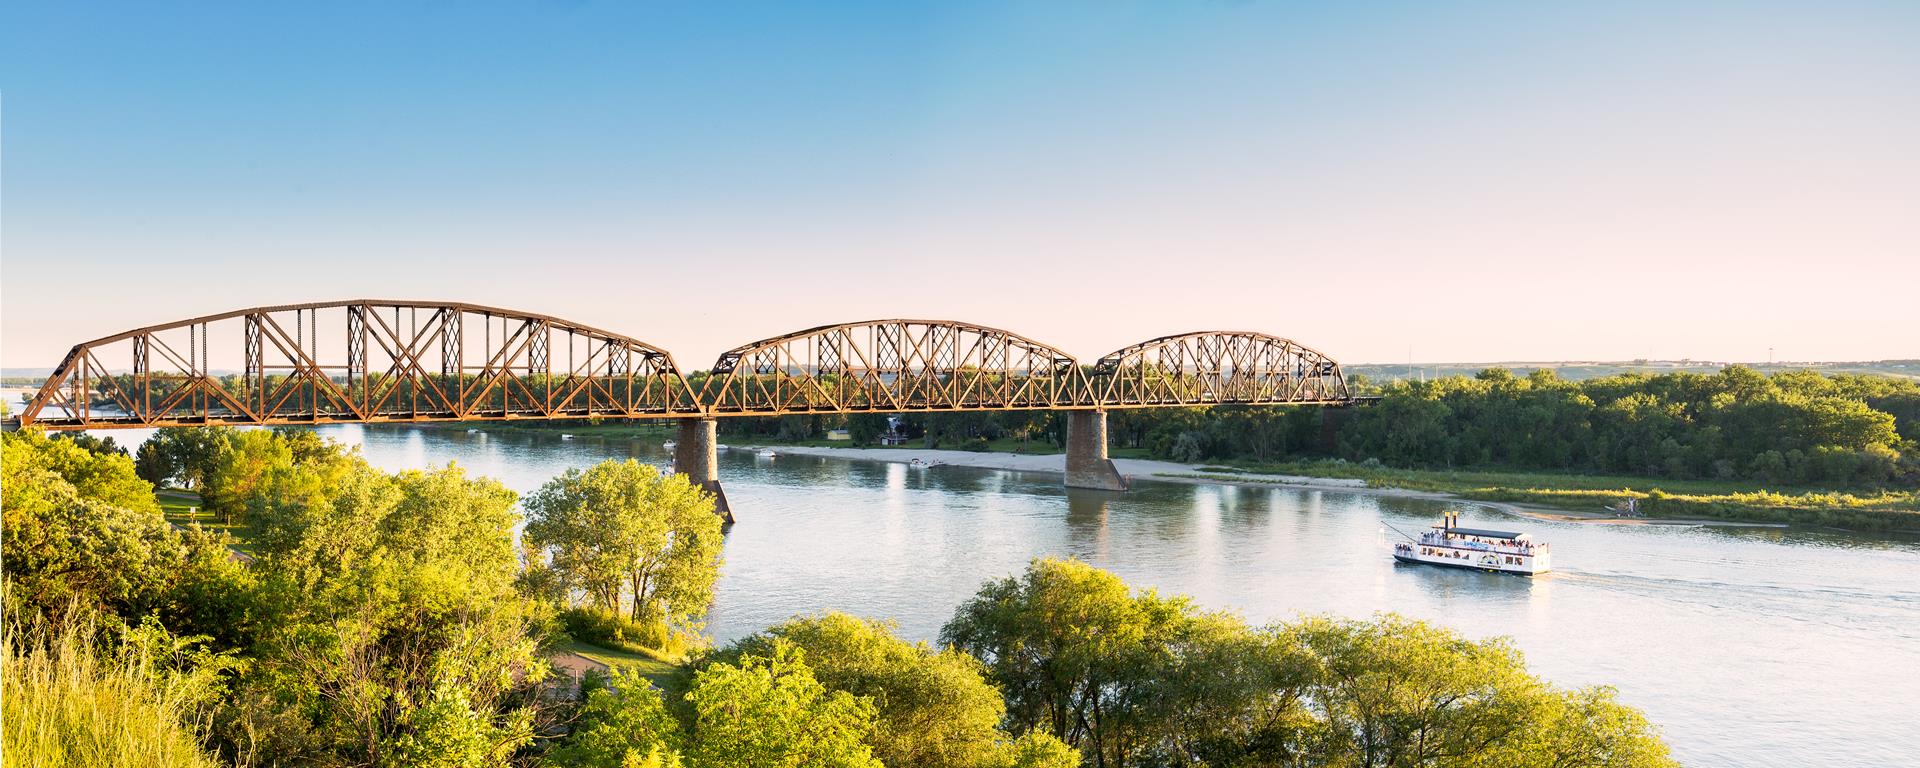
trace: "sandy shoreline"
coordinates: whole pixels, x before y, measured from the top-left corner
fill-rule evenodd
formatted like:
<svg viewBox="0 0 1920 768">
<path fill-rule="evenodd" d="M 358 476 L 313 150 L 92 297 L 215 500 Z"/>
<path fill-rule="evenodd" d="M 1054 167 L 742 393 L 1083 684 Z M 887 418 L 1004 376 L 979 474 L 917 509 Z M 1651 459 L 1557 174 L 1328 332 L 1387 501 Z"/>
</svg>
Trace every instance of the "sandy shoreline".
<svg viewBox="0 0 1920 768">
<path fill-rule="evenodd" d="M 936 466 L 944 465 L 974 468 L 1064 474 L 1065 454 L 1038 455 L 933 449 L 831 447 L 803 446 L 740 446 L 757 450 L 763 448 L 786 454 L 818 456 L 832 458 L 909 464 L 916 460 Z M 1200 466 L 1159 460 L 1117 458 L 1112 461 L 1121 474 L 1135 480 L 1187 482 L 1194 479 L 1165 477 L 1169 474 L 1189 474 L 1201 472 Z M 1275 475 L 1268 484 L 1303 485 L 1349 490 L 1365 487 L 1364 481 L 1354 480 Z"/>
<path fill-rule="evenodd" d="M 1202 471 L 1201 466 L 1160 460 L 1115 458 L 1114 463 L 1119 472 L 1131 480 L 1206 485 L 1229 485 L 1249 487 L 1280 487 L 1310 490 L 1328 490 L 1403 498 L 1419 498 L 1473 503 L 1524 517 L 1548 521 L 1632 525 L 1704 525 L 1738 527 L 1788 527 L 1778 523 L 1749 523 L 1718 520 L 1623 518 L 1598 513 L 1530 507 L 1504 502 L 1468 499 L 1447 493 L 1388 487 L 1369 487 L 1364 480 L 1287 475 L 1262 475 L 1240 479 Z M 849 460 L 909 464 L 917 460 L 931 465 L 1064 474 L 1065 454 L 1036 455 L 929 449 L 794 446 L 764 446 L 779 453 Z M 758 446 L 734 446 L 743 450 L 758 450 Z"/>
</svg>

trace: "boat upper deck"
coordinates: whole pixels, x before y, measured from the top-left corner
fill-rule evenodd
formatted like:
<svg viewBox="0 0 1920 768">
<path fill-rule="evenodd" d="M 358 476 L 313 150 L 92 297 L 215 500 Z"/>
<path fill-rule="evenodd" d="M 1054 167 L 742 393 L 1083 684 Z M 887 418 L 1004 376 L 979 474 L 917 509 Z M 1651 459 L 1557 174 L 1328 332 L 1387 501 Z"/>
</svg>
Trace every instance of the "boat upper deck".
<svg viewBox="0 0 1920 768">
<path fill-rule="evenodd" d="M 1530 534 L 1523 532 L 1500 531 L 1487 529 L 1456 527 L 1437 525 L 1433 527 L 1450 535 L 1509 540 L 1525 540 L 1530 538 Z"/>
</svg>

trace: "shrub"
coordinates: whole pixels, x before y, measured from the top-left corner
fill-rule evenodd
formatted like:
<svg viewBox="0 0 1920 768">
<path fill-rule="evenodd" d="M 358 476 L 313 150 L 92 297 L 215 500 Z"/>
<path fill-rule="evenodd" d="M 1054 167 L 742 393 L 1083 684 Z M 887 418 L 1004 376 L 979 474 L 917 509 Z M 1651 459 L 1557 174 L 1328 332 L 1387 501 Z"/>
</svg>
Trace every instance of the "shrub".
<svg viewBox="0 0 1920 768">
<path fill-rule="evenodd" d="M 639 622 L 622 616 L 588 608 L 573 608 L 560 613 L 560 618 L 569 637 L 579 641 L 607 648 L 671 659 L 680 657 L 700 643 L 697 637 L 686 633 L 673 631 L 662 622 Z"/>
<path fill-rule="evenodd" d="M 11 611 L 0 635 L 4 656 L 3 728 L 6 765 L 12 768 L 69 767 L 73 768 L 112 767 L 194 768 L 219 765 L 201 744 L 209 707 L 219 694 L 219 665 L 200 665 L 181 672 L 168 664 L 185 646 L 153 625 L 126 631 L 117 652 L 108 652 L 96 640 L 98 624 L 80 619 L 54 627 L 35 618 L 22 622 L 17 611 Z"/>
</svg>

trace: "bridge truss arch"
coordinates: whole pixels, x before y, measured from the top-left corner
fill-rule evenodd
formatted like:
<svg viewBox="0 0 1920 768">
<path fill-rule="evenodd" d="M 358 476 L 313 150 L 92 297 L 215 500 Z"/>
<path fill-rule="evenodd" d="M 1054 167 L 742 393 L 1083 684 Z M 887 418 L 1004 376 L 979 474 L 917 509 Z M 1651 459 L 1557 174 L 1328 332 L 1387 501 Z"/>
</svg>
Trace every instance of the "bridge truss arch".
<svg viewBox="0 0 1920 768">
<path fill-rule="evenodd" d="M 1202 331 L 1160 337 L 1123 348 L 1101 358 L 1094 367 L 1092 381 L 1103 408 L 1115 408 L 1233 404 L 1345 404 L 1353 400 L 1339 364 L 1324 354 L 1287 339 L 1259 332 L 1239 331 Z"/>
<path fill-rule="evenodd" d="M 59 429 L 204 425 L 258 425 L 535 418 L 540 419 L 698 416 L 701 410 L 697 397 L 667 351 L 634 339 L 550 316 L 470 304 L 366 299 L 250 308 L 141 328 L 75 345 L 20 414 L 20 423 Z"/>
<path fill-rule="evenodd" d="M 1080 409 L 1097 407 L 1088 378 L 1076 359 L 1059 349 L 1004 330 L 959 321 L 888 319 L 820 326 L 744 345 L 720 355 L 701 389 L 701 399 L 711 416 L 833 413 L 896 413 L 987 410 Z"/>
</svg>

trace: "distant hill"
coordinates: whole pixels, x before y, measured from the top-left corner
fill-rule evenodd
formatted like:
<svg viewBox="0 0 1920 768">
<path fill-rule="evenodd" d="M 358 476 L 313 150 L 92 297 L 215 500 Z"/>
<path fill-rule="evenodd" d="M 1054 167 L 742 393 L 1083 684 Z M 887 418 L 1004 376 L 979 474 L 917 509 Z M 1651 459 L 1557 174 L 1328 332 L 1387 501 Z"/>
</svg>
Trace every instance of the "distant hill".
<svg viewBox="0 0 1920 768">
<path fill-rule="evenodd" d="M 1920 358 L 1882 361 L 1742 363 L 1684 360 L 1584 361 L 1451 363 L 1380 364 L 1354 364 L 1342 366 L 1347 375 L 1360 374 L 1374 381 L 1387 381 L 1403 379 L 1430 379 L 1456 375 L 1470 376 L 1488 368 L 1506 368 L 1521 376 L 1537 369 L 1549 369 L 1568 380 L 1581 380 L 1634 372 L 1653 374 L 1685 372 L 1712 374 L 1730 365 L 1743 365 L 1767 374 L 1795 370 L 1814 370 L 1824 373 L 1876 374 L 1911 379 L 1920 379 Z"/>
</svg>

